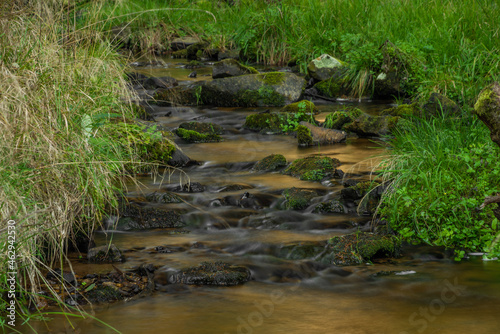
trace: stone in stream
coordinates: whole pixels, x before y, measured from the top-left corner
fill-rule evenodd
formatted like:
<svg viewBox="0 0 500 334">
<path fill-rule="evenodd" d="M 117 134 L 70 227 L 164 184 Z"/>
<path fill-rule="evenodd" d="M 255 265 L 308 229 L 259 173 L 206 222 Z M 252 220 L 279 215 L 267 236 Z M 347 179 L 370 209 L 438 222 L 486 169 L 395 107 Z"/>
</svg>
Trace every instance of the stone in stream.
<svg viewBox="0 0 500 334">
<path fill-rule="evenodd" d="M 183 129 L 195 131 L 202 134 L 215 134 L 219 135 L 223 133 L 224 130 L 223 127 L 217 124 L 208 122 L 198 122 L 192 121 L 190 122 L 185 122 L 180 124 L 179 127 Z"/>
<path fill-rule="evenodd" d="M 252 74 L 234 77 L 221 78 L 206 82 L 201 85 L 201 99 L 204 103 L 224 107 L 232 107 L 283 106 L 299 100 L 307 82 L 302 78 L 291 73 L 277 72 L 269 72 L 260 74 Z"/>
<path fill-rule="evenodd" d="M 159 88 L 166 89 L 178 86 L 178 83 L 176 79 L 172 77 L 166 76 L 164 77 L 150 77 L 144 80 L 142 84 L 145 89 L 157 89 Z"/>
<path fill-rule="evenodd" d="M 287 164 L 286 158 L 283 155 L 279 154 L 272 154 L 260 160 L 254 165 L 253 169 L 259 171 L 274 171 L 281 168 L 286 166 Z"/>
<path fill-rule="evenodd" d="M 319 81 L 327 80 L 333 76 L 344 76 L 348 69 L 348 66 L 343 62 L 327 54 L 324 54 L 319 57 L 313 60 L 308 64 L 307 69 L 308 75 L 313 78 Z"/>
<path fill-rule="evenodd" d="M 196 43 L 200 42 L 200 40 L 196 38 L 187 36 L 185 37 L 179 37 L 174 39 L 170 42 L 170 46 L 172 51 L 176 51 L 185 49 L 190 46 Z"/>
<path fill-rule="evenodd" d="M 318 192 L 313 189 L 305 189 L 297 188 L 293 187 L 293 188 L 286 189 L 282 192 L 285 199 L 285 207 L 288 209 L 298 210 L 302 210 L 306 208 L 310 205 L 310 201 L 314 198 L 318 196 Z"/>
<path fill-rule="evenodd" d="M 317 114 L 320 112 L 313 102 L 307 100 L 303 100 L 301 101 L 289 104 L 281 108 L 280 112 L 287 113 L 305 113 L 310 115 L 313 114 Z"/>
<path fill-rule="evenodd" d="M 298 142 L 299 146 L 306 146 L 321 145 L 339 143 L 346 141 L 347 133 L 340 130 L 328 129 L 316 126 L 310 123 L 302 121 L 303 122 L 298 123 L 309 130 L 310 140 L 301 140 L 299 136 L 299 132 L 297 130 L 297 134 Z"/>
<path fill-rule="evenodd" d="M 219 62 L 218 62 L 213 65 L 212 78 L 215 79 L 229 77 L 239 76 L 249 74 L 258 74 L 259 72 L 252 67 L 242 65 L 234 59 L 225 59 Z"/>
<path fill-rule="evenodd" d="M 115 245 L 111 244 L 112 245 L 107 245 L 103 246 L 95 247 L 88 250 L 87 257 L 88 261 L 93 263 L 112 262 L 120 262 L 124 261 L 124 257 L 122 255 L 120 251 Z"/>
<path fill-rule="evenodd" d="M 118 222 L 117 229 L 120 230 L 137 230 L 159 228 L 164 228 L 183 227 L 185 224 L 181 217 L 182 210 L 174 209 L 170 209 L 160 206 L 154 206 L 141 203 L 129 203 L 120 211 L 121 217 Z"/>
<path fill-rule="evenodd" d="M 232 286 L 242 284 L 250 280 L 251 276 L 250 270 L 248 268 L 241 266 L 236 266 L 218 261 L 216 262 L 202 262 L 199 266 L 178 270 L 169 269 L 158 274 L 157 282 L 164 285 L 169 284 L 174 284 L 178 283 L 190 285 L 205 285 L 228 286 Z"/>
<path fill-rule="evenodd" d="M 243 127 L 250 130 L 268 134 L 282 133 L 288 125 L 288 120 L 293 120 L 294 122 L 307 121 L 311 117 L 303 113 L 299 113 L 295 114 L 294 113 L 272 112 L 266 112 L 253 114 L 247 116 Z"/>
<path fill-rule="evenodd" d="M 337 171 L 336 167 L 340 165 L 340 161 L 338 159 L 320 155 L 315 155 L 296 160 L 282 172 L 283 174 L 298 177 L 302 180 L 313 181 L 322 181 L 323 179 L 335 177 L 338 173 L 335 172 Z"/>
</svg>

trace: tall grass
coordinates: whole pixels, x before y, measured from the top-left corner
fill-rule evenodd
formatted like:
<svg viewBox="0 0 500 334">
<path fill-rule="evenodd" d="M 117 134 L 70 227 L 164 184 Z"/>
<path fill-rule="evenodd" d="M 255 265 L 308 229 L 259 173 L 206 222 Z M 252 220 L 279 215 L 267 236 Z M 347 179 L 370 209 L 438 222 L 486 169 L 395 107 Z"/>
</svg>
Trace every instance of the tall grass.
<svg viewBox="0 0 500 334">
<path fill-rule="evenodd" d="M 117 207 L 116 192 L 122 187 L 120 176 L 132 156 L 109 138 L 105 127 L 91 126 L 106 121 L 112 115 L 124 118 L 132 115 L 132 108 L 125 102 L 131 98 L 124 79 L 123 64 L 96 30 L 77 30 L 69 24 L 67 1 L 48 1 L 20 1 L 1 8 L 0 19 L 0 126 L 0 235 L 2 275 L 0 281 L 0 291 L 6 291 L 7 251 L 7 220 L 16 221 L 16 247 L 18 315 L 17 325 L 28 316 L 27 308 L 35 308 L 39 299 L 37 293 L 44 280 L 46 269 L 52 266 L 66 268 L 66 253 L 76 235 L 90 235 L 102 220 L 103 214 Z M 6 294 L 1 293 L 0 305 L 4 311 Z M 62 304 L 61 297 L 54 292 L 52 296 Z"/>
<path fill-rule="evenodd" d="M 303 70 L 310 60 L 324 53 L 328 53 L 347 61 L 360 71 L 380 70 L 381 62 L 375 55 L 387 39 L 402 50 L 423 60 L 422 73 L 411 79 L 415 84 L 412 94 L 426 95 L 432 91 L 438 91 L 463 104 L 472 104 L 478 92 L 491 81 L 499 78 L 500 68 L 500 28 L 498 21 L 500 6 L 496 2 L 480 0 L 343 0 L 339 1 L 289 0 L 274 1 L 258 0 L 223 1 L 151 0 L 122 0 L 105 4 L 100 16 L 109 30 L 112 26 L 125 25 L 130 28 L 133 42 L 138 44 L 142 50 L 168 49 L 170 39 L 177 35 L 196 35 L 210 41 L 214 47 L 226 48 L 237 47 L 242 49 L 244 54 L 254 55 L 258 61 L 271 64 L 284 64 L 290 59 L 296 57 Z M 144 13 L 137 17 L 123 16 L 135 12 L 141 12 L 155 8 L 203 9 L 215 14 L 217 21 L 204 12 L 182 11 L 157 11 Z M 158 36 L 153 40 L 149 43 L 146 36 Z M 369 76 L 365 74 L 361 78 L 369 83 Z"/>
<path fill-rule="evenodd" d="M 391 142 L 389 154 L 381 164 L 383 180 L 390 185 L 382 200 L 380 212 L 388 221 L 390 226 L 406 239 L 457 249 L 457 259 L 462 258 L 466 251 L 488 251 L 494 237 L 498 230 L 498 221 L 493 215 L 491 209 L 478 210 L 486 196 L 496 195 L 500 190 L 500 170 L 497 159 L 500 149 L 490 140 L 488 129 L 478 120 L 470 116 L 454 119 L 442 115 L 428 119 L 413 119 L 413 125 L 399 131 Z"/>
</svg>

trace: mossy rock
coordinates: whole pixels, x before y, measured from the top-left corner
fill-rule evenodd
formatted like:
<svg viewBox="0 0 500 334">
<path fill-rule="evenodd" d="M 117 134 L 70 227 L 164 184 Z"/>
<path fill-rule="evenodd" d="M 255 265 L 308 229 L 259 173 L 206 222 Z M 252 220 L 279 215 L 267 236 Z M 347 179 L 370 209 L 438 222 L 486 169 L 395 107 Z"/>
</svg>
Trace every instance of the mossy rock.
<svg viewBox="0 0 500 334">
<path fill-rule="evenodd" d="M 174 105 L 193 106 L 197 105 L 200 101 L 200 96 L 198 96 L 201 89 L 200 86 L 179 86 L 168 89 L 158 89 L 153 96 L 153 102 L 160 106 L 170 106 Z"/>
<path fill-rule="evenodd" d="M 88 250 L 87 254 L 87 258 L 89 262 L 94 263 L 104 263 L 123 262 L 124 258 L 119 249 L 114 245 L 112 244 L 108 246 L 101 246 L 92 248 Z"/>
<path fill-rule="evenodd" d="M 293 187 L 293 188 L 286 189 L 282 192 L 285 198 L 285 207 L 288 209 L 298 210 L 302 210 L 308 207 L 311 199 L 318 196 L 318 194 L 315 190 L 309 189 L 305 189 L 297 188 Z"/>
<path fill-rule="evenodd" d="M 428 100 L 422 105 L 422 109 L 424 113 L 424 116 L 437 116 L 441 115 L 450 116 L 458 116 L 461 114 L 461 110 L 459 106 L 453 101 L 447 97 L 441 94 L 437 93 L 432 93 Z"/>
<path fill-rule="evenodd" d="M 351 186 L 345 188 L 341 190 L 341 196 L 343 203 L 351 207 L 358 206 L 356 211 L 362 214 L 371 214 L 375 213 L 379 203 L 383 189 L 379 188 L 381 183 L 369 181 L 364 181 Z"/>
<path fill-rule="evenodd" d="M 290 166 L 283 171 L 283 174 L 298 177 L 302 180 L 315 181 L 320 181 L 326 178 L 332 177 L 335 175 L 336 169 L 340 164 L 340 161 L 337 159 L 324 156 L 312 156 L 301 159 L 296 159 Z"/>
<path fill-rule="evenodd" d="M 344 126 L 350 123 L 363 114 L 361 110 L 357 108 L 349 108 L 340 110 L 327 115 L 323 124 L 323 127 L 330 129 L 344 130 Z"/>
<path fill-rule="evenodd" d="M 185 57 L 189 60 L 199 60 L 203 53 L 203 50 L 209 46 L 209 44 L 205 42 L 199 42 L 191 45 L 186 48 L 187 53 L 187 57 Z"/>
<path fill-rule="evenodd" d="M 93 289 L 85 294 L 85 298 L 92 304 L 104 303 L 108 303 L 124 299 L 124 297 L 117 288 L 100 284 Z"/>
<path fill-rule="evenodd" d="M 194 44 L 199 42 L 199 39 L 194 37 L 186 36 L 184 37 L 179 37 L 174 39 L 170 42 L 170 46 L 173 51 L 182 50 L 186 50 L 186 48 Z"/>
<path fill-rule="evenodd" d="M 308 141 L 307 144 L 308 146 L 315 145 L 320 145 L 340 143 L 346 141 L 347 133 L 343 131 L 334 129 L 330 129 L 319 127 L 313 124 L 302 121 L 299 126 L 306 127 L 309 131 L 312 141 Z M 299 140 L 299 146 L 301 146 L 301 143 L 299 135 L 299 131 L 297 128 L 297 137 Z"/>
<path fill-rule="evenodd" d="M 217 124 L 208 122 L 198 122 L 193 121 L 189 122 L 186 122 L 179 125 L 179 128 L 190 130 L 198 132 L 202 134 L 217 134 L 219 135 L 223 133 L 223 127 Z"/>
<path fill-rule="evenodd" d="M 176 130 L 176 134 L 181 138 L 186 141 L 190 143 L 216 142 L 220 142 L 222 139 L 219 134 L 213 133 L 203 134 L 196 131 L 184 129 L 185 128 L 179 128 Z"/>
<path fill-rule="evenodd" d="M 391 118 L 395 116 L 374 116 L 364 113 L 358 117 L 351 122 L 344 125 L 343 127 L 344 131 L 353 132 L 362 137 L 384 136 L 390 133 L 390 129 L 389 125 L 393 126 L 397 123 L 397 119 Z M 389 121 L 393 121 L 390 123 Z"/>
<path fill-rule="evenodd" d="M 334 76 L 330 78 L 330 79 L 318 82 L 314 86 L 320 95 L 331 98 L 337 98 L 345 96 L 349 96 L 351 89 L 349 88 L 349 84 L 348 80 L 345 76 L 337 77 L 339 76 Z"/>
<path fill-rule="evenodd" d="M 260 74 L 254 74 L 216 79 L 202 84 L 201 98 L 204 103 L 220 106 L 229 107 L 245 107 L 282 106 L 297 101 L 301 96 L 306 84 L 305 80 L 291 73 L 275 72 Z"/>
<path fill-rule="evenodd" d="M 333 76 L 339 77 L 344 75 L 348 68 L 346 63 L 326 54 L 324 54 L 319 57 L 313 60 L 308 64 L 307 69 L 308 75 L 316 80 L 321 81 L 327 80 Z"/>
<path fill-rule="evenodd" d="M 492 141 L 500 146 L 500 85 L 496 82 L 482 90 L 474 107 L 474 112 L 483 123 L 489 128 Z"/>
<path fill-rule="evenodd" d="M 279 133 L 283 132 L 286 127 L 290 124 L 309 120 L 310 116 L 305 114 L 279 113 L 255 113 L 247 116 L 243 127 L 250 130 L 255 131 L 259 131 L 265 133 Z"/>
<path fill-rule="evenodd" d="M 397 116 L 404 117 L 413 116 L 417 116 L 421 114 L 421 111 L 418 105 L 418 103 L 413 103 L 411 104 L 405 104 L 399 105 L 395 107 L 383 110 L 380 114 L 383 115 Z"/>
<path fill-rule="evenodd" d="M 354 185 L 345 188 L 341 190 L 341 195 L 343 199 L 352 201 L 363 198 L 367 193 L 376 187 L 380 185 L 380 183 L 376 182 L 368 181 L 364 181 L 362 182 L 358 182 Z"/>
<path fill-rule="evenodd" d="M 156 191 L 154 192 L 146 195 L 146 200 L 150 202 L 159 203 L 179 203 L 183 202 L 181 197 L 174 193 L 170 192 L 158 192 Z"/>
<path fill-rule="evenodd" d="M 321 204 L 317 205 L 313 211 L 315 213 L 322 213 L 320 214 L 329 213 L 347 213 L 347 211 L 344 206 L 340 201 L 336 200 L 330 200 L 330 201 L 319 203 Z"/>
<path fill-rule="evenodd" d="M 185 225 L 181 217 L 183 210 L 173 210 L 157 206 L 146 206 L 134 203 L 124 205 L 120 213 L 121 218 L 118 223 L 117 229 L 122 230 L 140 230 L 158 228 L 171 228 L 184 227 Z"/>
<path fill-rule="evenodd" d="M 203 63 L 197 60 L 192 60 L 184 67 L 187 69 L 195 69 L 203 67 Z"/>
<path fill-rule="evenodd" d="M 272 154 L 262 159 L 255 164 L 254 169 L 260 171 L 273 171 L 286 166 L 287 162 L 285 157 L 283 155 L 279 154 Z"/>
<path fill-rule="evenodd" d="M 297 138 L 299 147 L 300 146 L 305 146 L 305 147 L 314 145 L 313 144 L 313 139 L 311 135 L 311 132 L 309 128 L 303 125 L 299 125 L 296 129 L 297 133 Z"/>
<path fill-rule="evenodd" d="M 182 49 L 177 51 L 176 51 L 171 54 L 173 58 L 187 58 L 187 51 L 186 49 Z"/>
<path fill-rule="evenodd" d="M 302 100 L 298 102 L 297 102 L 287 105 L 280 110 L 280 112 L 297 113 L 316 114 L 320 112 L 313 102 L 306 100 Z"/>
<path fill-rule="evenodd" d="M 285 245 L 277 249 L 276 256 L 282 258 L 290 260 L 294 260 L 313 259 L 319 255 L 325 249 L 325 245 L 320 242 L 301 242 L 297 244 Z"/>
<path fill-rule="evenodd" d="M 400 255 L 401 249 L 401 241 L 396 237 L 391 235 L 387 236 L 382 236 L 369 233 L 359 233 L 333 237 L 328 241 L 327 252 L 322 258 L 321 262 L 326 264 L 343 265 L 359 265 L 371 261 L 376 258 L 389 257 L 396 257 Z"/>
<path fill-rule="evenodd" d="M 202 262 L 198 267 L 191 267 L 180 271 L 175 277 L 175 282 L 171 283 L 179 283 L 191 285 L 205 285 L 228 286 L 232 286 L 242 284 L 250 280 L 251 274 L 248 268 L 240 266 L 235 266 L 222 262 L 219 261 L 215 262 Z"/>
<path fill-rule="evenodd" d="M 214 79 L 228 77 L 239 76 L 249 74 L 259 74 L 259 72 L 252 67 L 240 64 L 237 60 L 233 59 L 225 59 L 221 61 L 216 63 L 215 63 L 213 67 L 212 78 Z"/>
</svg>

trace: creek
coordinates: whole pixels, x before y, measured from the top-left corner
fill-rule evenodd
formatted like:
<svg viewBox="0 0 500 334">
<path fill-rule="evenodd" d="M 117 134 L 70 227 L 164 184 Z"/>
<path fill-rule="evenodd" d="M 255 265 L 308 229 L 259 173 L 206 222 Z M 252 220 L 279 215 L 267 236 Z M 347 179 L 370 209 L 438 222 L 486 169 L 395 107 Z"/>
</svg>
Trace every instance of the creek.
<svg viewBox="0 0 500 334">
<path fill-rule="evenodd" d="M 222 125 L 225 130 L 223 142 L 188 144 L 179 139 L 177 143 L 188 156 L 201 163 L 182 169 L 192 182 L 198 182 L 206 187 L 205 192 L 181 194 L 186 203 L 176 204 L 187 212 L 183 217 L 187 228 L 140 231 L 103 231 L 96 234 L 96 245 L 102 245 L 110 241 L 122 250 L 127 260 L 119 266 L 122 271 L 150 262 L 159 268 L 157 272 L 194 266 L 204 261 L 221 261 L 248 267 L 252 274 L 252 280 L 242 285 L 227 287 L 162 285 L 151 296 L 127 303 L 121 302 L 95 308 L 95 316 L 124 333 L 168 333 L 183 334 L 198 333 L 346 333 L 355 334 L 454 333 L 499 333 L 500 321 L 497 312 L 500 296 L 500 262 L 482 262 L 481 257 L 472 257 L 459 263 L 454 262 L 452 254 L 442 249 L 420 246 L 406 246 L 401 258 L 380 260 L 358 266 L 340 267 L 319 265 L 311 261 L 275 257 L 276 248 L 300 242 L 324 241 L 332 237 L 370 228 L 371 217 L 348 214 L 314 214 L 312 206 L 302 211 L 280 210 L 282 189 L 294 187 L 319 189 L 323 197 L 316 201 L 329 199 L 343 188 L 338 182 L 315 183 L 276 173 L 259 173 L 251 170 L 255 162 L 273 153 L 283 154 L 288 162 L 317 153 L 341 160 L 340 168 L 352 178 L 368 179 L 384 149 L 375 139 L 351 138 L 346 143 L 304 148 L 298 148 L 296 137 L 281 135 L 266 135 L 242 129 L 246 115 L 272 108 L 178 108 L 154 107 L 155 119 L 172 130 L 183 122 L 194 120 Z M 166 68 L 137 70 L 150 76 L 174 76 L 184 85 L 193 80 L 210 80 L 211 67 L 199 69 L 197 79 L 187 78 L 191 70 L 183 68 L 180 61 L 168 59 Z M 162 188 L 173 189 L 185 175 L 176 171 L 169 179 L 140 177 L 140 185 L 130 184 L 130 196 L 139 196 Z M 315 102 L 322 113 L 315 117 L 321 121 L 329 113 L 349 103 L 371 113 L 389 106 L 386 102 Z M 226 196 L 241 196 L 246 192 L 256 196 L 265 207 L 219 206 L 216 200 Z M 72 321 L 80 333 L 112 333 L 104 325 L 90 319 Z M 103 272 L 113 270 L 110 264 L 90 265 L 74 257 L 73 266 L 76 273 Z M 53 332 L 71 331 L 66 318 L 57 318 L 48 324 Z M 159 246 L 167 248 L 172 252 L 162 254 L 154 250 Z M 41 324 L 37 330 L 44 333 L 47 329 Z"/>
</svg>

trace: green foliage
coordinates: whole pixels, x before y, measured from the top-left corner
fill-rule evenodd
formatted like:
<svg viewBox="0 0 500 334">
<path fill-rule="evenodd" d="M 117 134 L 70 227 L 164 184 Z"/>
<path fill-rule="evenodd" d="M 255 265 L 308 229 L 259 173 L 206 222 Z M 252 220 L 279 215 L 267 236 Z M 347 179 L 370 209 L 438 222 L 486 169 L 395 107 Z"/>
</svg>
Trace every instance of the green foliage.
<svg viewBox="0 0 500 334">
<path fill-rule="evenodd" d="M 487 128 L 475 118 L 448 119 L 441 116 L 427 120 L 415 118 L 412 125 L 395 131 L 396 136 L 392 141 L 390 155 L 384 162 L 382 175 L 387 182 L 392 182 L 390 189 L 382 199 L 381 214 L 386 217 L 391 227 L 404 238 L 412 241 L 453 248 L 456 250 L 457 260 L 461 259 L 466 251 L 487 251 L 498 230 L 490 205 L 483 210 L 478 209 L 486 196 L 494 195 L 500 191 L 500 169 L 497 159 L 500 149 L 490 141 Z"/>
<path fill-rule="evenodd" d="M 312 138 L 310 129 L 305 126 L 301 125 L 300 125 L 296 127 L 297 133 L 297 137 L 299 146 L 309 146 L 313 145 L 313 138 Z"/>
</svg>

